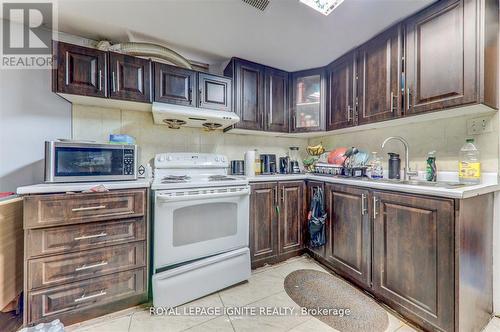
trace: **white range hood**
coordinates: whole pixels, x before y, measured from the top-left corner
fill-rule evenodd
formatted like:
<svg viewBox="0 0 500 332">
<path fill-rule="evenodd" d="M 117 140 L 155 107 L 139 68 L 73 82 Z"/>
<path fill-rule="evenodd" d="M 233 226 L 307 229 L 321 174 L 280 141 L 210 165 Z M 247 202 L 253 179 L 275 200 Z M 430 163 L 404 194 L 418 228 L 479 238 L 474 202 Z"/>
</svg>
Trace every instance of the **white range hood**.
<svg viewBox="0 0 500 332">
<path fill-rule="evenodd" d="M 226 128 L 240 121 L 239 116 L 233 112 L 205 109 L 193 107 L 170 104 L 154 102 L 152 105 L 152 109 L 154 121 L 155 124 L 161 124 L 169 126 L 170 128 L 177 129 L 184 126 L 189 127 L 207 128 L 208 130 L 222 129 Z"/>
</svg>

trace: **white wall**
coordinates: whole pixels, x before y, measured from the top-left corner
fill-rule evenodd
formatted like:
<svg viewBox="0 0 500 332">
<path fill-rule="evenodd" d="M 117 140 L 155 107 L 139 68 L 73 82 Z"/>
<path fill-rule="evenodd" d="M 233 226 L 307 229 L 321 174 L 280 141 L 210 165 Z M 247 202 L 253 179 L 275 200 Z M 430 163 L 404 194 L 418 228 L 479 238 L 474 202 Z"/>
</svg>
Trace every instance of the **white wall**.
<svg viewBox="0 0 500 332">
<path fill-rule="evenodd" d="M 0 191 L 15 191 L 18 186 L 43 182 L 43 175 L 44 141 L 57 138 L 68 138 L 71 134 L 71 104 L 51 92 L 51 74 L 49 70 L 14 69 L 0 70 Z"/>
</svg>

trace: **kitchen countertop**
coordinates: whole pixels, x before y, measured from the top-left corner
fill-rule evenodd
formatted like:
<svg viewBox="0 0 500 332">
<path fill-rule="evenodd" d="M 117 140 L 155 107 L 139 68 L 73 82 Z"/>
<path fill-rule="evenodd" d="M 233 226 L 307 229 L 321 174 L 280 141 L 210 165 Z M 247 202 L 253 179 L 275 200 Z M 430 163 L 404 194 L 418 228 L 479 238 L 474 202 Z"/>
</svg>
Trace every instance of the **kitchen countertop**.
<svg viewBox="0 0 500 332">
<path fill-rule="evenodd" d="M 364 187 L 374 189 L 386 190 L 450 198 L 455 198 L 462 199 L 498 191 L 500 191 L 500 184 L 498 184 L 496 173 L 483 173 L 483 183 L 479 185 L 466 186 L 455 188 L 432 187 L 415 185 L 370 181 L 353 178 L 342 178 L 322 175 L 306 174 L 288 174 L 260 175 L 248 178 L 249 183 L 276 181 L 311 180 Z M 36 194 L 74 192 L 78 192 L 89 189 L 97 185 L 101 184 L 110 190 L 119 189 L 123 189 L 146 188 L 150 187 L 150 181 L 145 179 L 140 179 L 133 181 L 118 181 L 83 183 L 45 183 L 21 187 L 17 188 L 17 194 L 21 195 L 30 194 Z M 446 181 L 452 181 L 449 179 L 443 179 Z"/>
<path fill-rule="evenodd" d="M 496 173 L 485 173 L 483 176 L 483 183 L 477 185 L 473 185 L 454 188 L 433 187 L 393 183 L 370 181 L 353 178 L 343 178 L 323 175 L 305 174 L 290 174 L 262 175 L 253 177 L 249 177 L 249 182 L 253 183 L 257 182 L 276 181 L 307 180 L 311 180 L 364 187 L 374 189 L 386 190 L 418 194 L 461 199 L 472 197 L 493 192 L 500 191 L 500 185 L 498 182 Z"/>
<path fill-rule="evenodd" d="M 75 192 L 79 192 L 90 189 L 98 185 L 102 185 L 109 190 L 119 189 L 123 189 L 146 188 L 150 187 L 150 180 L 141 179 L 130 181 L 119 181 L 97 182 L 66 183 L 45 183 L 19 187 L 17 189 L 17 194 L 37 194 L 54 193 Z"/>
</svg>

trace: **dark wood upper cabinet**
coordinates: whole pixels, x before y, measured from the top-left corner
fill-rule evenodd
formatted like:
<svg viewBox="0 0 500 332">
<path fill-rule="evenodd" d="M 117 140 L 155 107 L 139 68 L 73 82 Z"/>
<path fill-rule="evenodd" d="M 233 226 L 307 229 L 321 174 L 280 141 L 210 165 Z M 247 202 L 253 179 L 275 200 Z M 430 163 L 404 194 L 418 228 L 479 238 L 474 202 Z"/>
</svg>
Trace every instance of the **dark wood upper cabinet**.
<svg viewBox="0 0 500 332">
<path fill-rule="evenodd" d="M 439 1 L 436 5 L 435 5 L 412 17 L 406 23 L 406 110 L 408 114 L 414 114 L 468 104 L 478 101 L 478 75 L 477 58 L 479 46 L 477 12 L 477 2 L 470 0 Z"/>
<path fill-rule="evenodd" d="M 250 247 L 252 267 L 257 267 L 263 265 L 268 262 L 273 262 L 276 258 L 278 254 L 278 216 L 277 212 L 278 196 L 278 189 L 276 181 L 266 183 L 251 184 L 250 206 Z"/>
<path fill-rule="evenodd" d="M 427 329 L 450 331 L 454 330 L 454 205 L 452 200 L 374 191 L 373 198 L 375 222 L 373 236 L 374 246 L 373 261 L 373 289 L 376 294 L 406 313 L 417 316 L 429 323 Z"/>
<path fill-rule="evenodd" d="M 199 107 L 223 111 L 232 111 L 232 88 L 231 79 L 214 75 L 203 73 L 198 73 L 199 97 Z"/>
<path fill-rule="evenodd" d="M 107 53 L 96 49 L 78 46 L 61 42 L 54 42 L 53 48 L 57 62 L 57 70 L 54 70 L 53 83 L 53 88 L 55 92 L 97 97 L 107 97 L 107 62 L 106 64 Z"/>
<path fill-rule="evenodd" d="M 151 61 L 145 59 L 111 52 L 109 53 L 110 73 L 110 98 L 142 102 L 151 102 Z"/>
<path fill-rule="evenodd" d="M 355 112 L 356 108 L 355 65 L 355 52 L 350 52 L 328 66 L 327 70 L 328 80 L 328 89 L 327 126 L 327 130 L 339 129 L 355 125 L 356 123 L 356 116 Z"/>
<path fill-rule="evenodd" d="M 265 103 L 264 114 L 265 130 L 275 132 L 289 132 L 289 124 L 290 120 L 289 113 L 289 76 L 288 72 L 267 67 L 265 70 Z"/>
<path fill-rule="evenodd" d="M 196 86 L 197 88 L 196 79 L 197 73 L 191 70 L 160 63 L 154 63 L 155 89 L 154 101 L 159 102 L 189 106 L 197 106 L 197 97 L 198 93 L 194 93 Z"/>
<path fill-rule="evenodd" d="M 291 82 L 292 96 L 291 108 L 290 110 L 292 123 L 291 128 L 291 132 L 308 132 L 325 130 L 325 126 L 326 82 L 326 72 L 324 68 L 313 69 L 302 71 L 292 73 L 292 84 Z"/>
<path fill-rule="evenodd" d="M 224 75 L 233 78 L 233 90 L 234 110 L 240 118 L 240 122 L 235 125 L 236 128 L 255 130 L 263 130 L 264 126 L 264 118 L 263 114 L 264 106 L 264 66 L 245 60 L 233 58 L 224 71 Z"/>
<path fill-rule="evenodd" d="M 326 259 L 337 272 L 364 287 L 370 288 L 371 276 L 371 225 L 369 211 L 369 191 L 362 189 L 343 185 L 325 184 L 326 200 L 326 208 L 328 215 L 327 230 Z"/>
<path fill-rule="evenodd" d="M 305 186 L 304 181 L 288 181 L 279 183 L 280 198 L 279 227 L 279 254 L 282 255 L 297 252 L 303 249 L 304 245 L 304 234 L 303 234 L 306 216 L 305 213 L 305 202 L 304 198 Z"/>
<path fill-rule="evenodd" d="M 397 25 L 371 40 L 359 48 L 357 54 L 357 96 L 358 100 L 357 115 L 357 121 L 358 125 L 392 119 L 401 116 L 401 79 L 402 35 L 400 25 Z"/>
</svg>

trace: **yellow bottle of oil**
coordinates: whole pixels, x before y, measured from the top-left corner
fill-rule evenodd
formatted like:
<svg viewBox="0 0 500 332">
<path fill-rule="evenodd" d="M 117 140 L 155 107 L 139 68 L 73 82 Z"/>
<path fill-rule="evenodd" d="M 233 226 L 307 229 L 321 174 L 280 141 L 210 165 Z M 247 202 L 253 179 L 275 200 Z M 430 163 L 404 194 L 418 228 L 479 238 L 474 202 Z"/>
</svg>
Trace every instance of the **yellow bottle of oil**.
<svg viewBox="0 0 500 332">
<path fill-rule="evenodd" d="M 459 168 L 459 179 L 460 183 L 470 185 L 479 184 L 481 180 L 481 166 L 479 156 L 479 151 L 474 144 L 474 139 L 466 139 L 466 143 L 462 147 L 460 151 Z"/>
<path fill-rule="evenodd" d="M 260 175 L 261 173 L 261 161 L 259 153 L 257 149 L 255 149 L 255 175 Z"/>
</svg>

